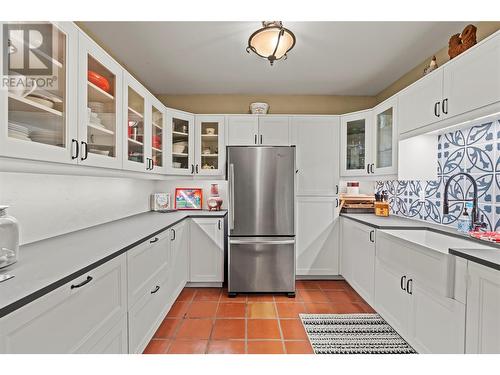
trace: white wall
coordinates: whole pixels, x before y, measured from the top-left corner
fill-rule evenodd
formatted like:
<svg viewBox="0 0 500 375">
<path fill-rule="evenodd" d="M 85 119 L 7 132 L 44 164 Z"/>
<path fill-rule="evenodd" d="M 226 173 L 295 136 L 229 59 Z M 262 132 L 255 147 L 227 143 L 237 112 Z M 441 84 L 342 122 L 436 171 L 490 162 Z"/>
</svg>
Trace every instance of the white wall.
<svg viewBox="0 0 500 375">
<path fill-rule="evenodd" d="M 156 188 L 159 193 L 160 192 L 171 193 L 172 201 L 172 208 L 174 207 L 175 191 L 175 187 L 186 188 L 203 188 L 203 209 L 208 209 L 207 203 L 207 198 L 212 195 L 210 193 L 211 184 L 216 182 L 219 186 L 219 196 L 223 199 L 223 203 L 222 208 L 227 210 L 228 204 L 227 185 L 227 181 L 223 180 L 189 180 L 165 181 L 156 181 Z"/>
<path fill-rule="evenodd" d="M 32 242 L 107 222 L 149 210 L 149 195 L 155 191 L 155 181 L 120 178 L 52 175 L 1 172 L 0 177 L 0 204 L 5 204 L 10 206 L 8 213 L 17 218 L 20 222 L 21 234 L 21 244 Z"/>
</svg>

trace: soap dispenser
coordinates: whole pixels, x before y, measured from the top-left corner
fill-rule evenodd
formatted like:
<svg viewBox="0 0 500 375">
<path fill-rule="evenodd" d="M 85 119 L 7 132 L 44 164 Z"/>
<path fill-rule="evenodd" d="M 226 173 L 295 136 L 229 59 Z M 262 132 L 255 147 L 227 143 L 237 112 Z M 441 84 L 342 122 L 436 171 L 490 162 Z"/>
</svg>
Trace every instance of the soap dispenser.
<svg viewBox="0 0 500 375">
<path fill-rule="evenodd" d="M 464 233 L 468 234 L 471 229 L 472 225 L 472 220 L 467 210 L 469 208 L 468 205 L 466 205 L 462 214 L 458 219 L 457 222 L 457 227 L 458 231 Z"/>
</svg>

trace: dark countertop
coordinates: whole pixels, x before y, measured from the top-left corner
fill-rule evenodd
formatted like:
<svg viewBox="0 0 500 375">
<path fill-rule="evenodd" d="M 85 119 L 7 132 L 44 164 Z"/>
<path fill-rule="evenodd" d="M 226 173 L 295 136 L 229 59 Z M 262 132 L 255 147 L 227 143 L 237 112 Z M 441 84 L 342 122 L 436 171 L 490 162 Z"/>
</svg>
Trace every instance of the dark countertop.
<svg viewBox="0 0 500 375">
<path fill-rule="evenodd" d="M 19 252 L 19 262 L 0 270 L 0 274 L 11 274 L 16 277 L 0 283 L 0 318 L 5 315 L 42 296 L 110 260 L 189 217 L 224 217 L 228 211 L 178 211 L 166 213 L 146 212 L 107 223 L 21 246 Z"/>
<path fill-rule="evenodd" d="M 449 249 L 449 253 L 462 258 L 496 269 L 500 270 L 500 244 L 486 241 L 475 238 L 459 232 L 454 228 L 401 217 L 393 215 L 386 217 L 380 217 L 373 214 L 355 214 L 341 213 L 340 216 L 372 227 L 377 229 L 398 230 L 396 229 L 417 230 L 427 230 L 445 235 L 453 236 L 467 240 L 471 242 L 469 249 Z M 474 243 L 489 247 L 492 249 L 474 249 Z"/>
<path fill-rule="evenodd" d="M 449 252 L 454 255 L 468 260 L 500 271 L 500 250 L 496 249 L 460 249 L 450 248 Z"/>
</svg>

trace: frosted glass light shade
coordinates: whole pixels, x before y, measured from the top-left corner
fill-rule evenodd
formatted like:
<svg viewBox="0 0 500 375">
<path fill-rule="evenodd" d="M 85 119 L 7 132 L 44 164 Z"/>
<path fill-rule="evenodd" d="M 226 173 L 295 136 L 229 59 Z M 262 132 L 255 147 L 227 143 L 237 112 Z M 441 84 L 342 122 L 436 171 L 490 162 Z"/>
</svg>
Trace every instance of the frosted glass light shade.
<svg viewBox="0 0 500 375">
<path fill-rule="evenodd" d="M 273 66 L 274 61 L 286 57 L 287 52 L 291 50 L 295 44 L 295 37 L 292 32 L 282 26 L 281 22 L 277 21 L 272 22 L 263 22 L 264 27 L 258 30 L 251 35 L 248 43 L 247 52 L 251 51 L 264 58 L 268 59 Z"/>
</svg>

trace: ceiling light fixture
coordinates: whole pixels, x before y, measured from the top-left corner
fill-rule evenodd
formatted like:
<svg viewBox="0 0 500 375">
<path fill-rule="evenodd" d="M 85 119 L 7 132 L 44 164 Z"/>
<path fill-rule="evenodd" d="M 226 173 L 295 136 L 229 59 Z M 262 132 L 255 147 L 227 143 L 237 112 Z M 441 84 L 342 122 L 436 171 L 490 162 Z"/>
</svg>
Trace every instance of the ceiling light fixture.
<svg viewBox="0 0 500 375">
<path fill-rule="evenodd" d="M 295 35 L 288 29 L 284 28 L 281 21 L 262 21 L 262 28 L 256 31 L 250 36 L 246 50 L 248 53 L 253 52 L 259 56 L 268 60 L 272 66 L 275 60 L 286 59 L 287 57 L 287 53 L 294 47 L 296 40 Z"/>
</svg>

